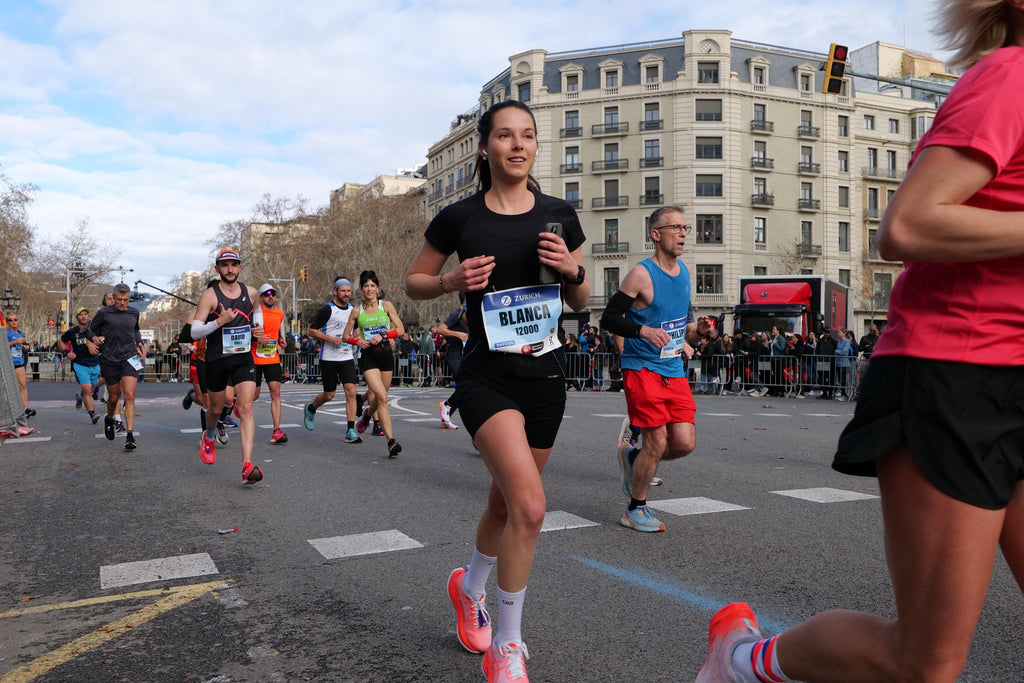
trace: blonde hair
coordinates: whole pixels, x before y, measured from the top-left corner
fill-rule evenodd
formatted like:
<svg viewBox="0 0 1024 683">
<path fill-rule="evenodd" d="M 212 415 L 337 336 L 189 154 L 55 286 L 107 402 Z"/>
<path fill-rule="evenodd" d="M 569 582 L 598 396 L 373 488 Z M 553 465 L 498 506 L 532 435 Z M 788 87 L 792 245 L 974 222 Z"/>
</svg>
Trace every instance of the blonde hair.
<svg viewBox="0 0 1024 683">
<path fill-rule="evenodd" d="M 965 69 L 974 65 L 978 60 L 1000 48 L 1012 44 L 1012 8 L 1006 0 L 947 0 L 937 13 L 939 22 L 934 32 L 943 39 L 944 47 L 956 51 L 949 63 Z"/>
</svg>

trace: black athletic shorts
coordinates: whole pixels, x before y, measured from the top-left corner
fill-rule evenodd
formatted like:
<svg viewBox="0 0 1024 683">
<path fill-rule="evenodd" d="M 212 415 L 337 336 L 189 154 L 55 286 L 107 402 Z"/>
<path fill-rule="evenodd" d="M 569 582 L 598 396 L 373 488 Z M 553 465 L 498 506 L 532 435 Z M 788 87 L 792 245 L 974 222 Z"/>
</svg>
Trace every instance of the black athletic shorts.
<svg viewBox="0 0 1024 683">
<path fill-rule="evenodd" d="M 901 357 L 873 357 L 862 381 L 854 418 L 842 432 L 832 468 L 851 475 L 876 476 L 875 460 L 906 442 L 919 468 L 933 485 L 952 497 L 977 507 L 995 510 L 1005 508 L 1012 497 L 1018 481 L 1024 478 L 1024 367 L 990 366 Z"/>
<path fill-rule="evenodd" d="M 553 446 L 562 421 L 566 400 L 565 381 L 563 377 L 547 378 L 523 378 L 511 376 L 476 365 L 463 364 L 460 369 L 454 397 L 462 417 L 463 423 L 472 437 L 491 416 L 508 409 L 519 411 L 524 416 L 527 441 L 532 448 L 545 449 Z"/>
<path fill-rule="evenodd" d="M 284 380 L 284 373 L 281 363 L 275 363 L 271 364 L 254 364 L 255 368 L 255 381 L 258 387 L 265 377 L 269 387 L 270 382 L 282 383 Z"/>
<path fill-rule="evenodd" d="M 126 360 L 116 361 L 100 356 L 99 360 L 100 368 L 100 373 L 108 385 L 113 385 L 119 383 L 122 377 L 133 377 L 137 379 L 140 377 L 141 373 Z"/>
<path fill-rule="evenodd" d="M 395 368 L 394 365 L 394 357 L 391 349 L 390 344 L 382 343 L 380 345 L 366 349 L 362 349 L 359 361 L 360 370 L 364 373 L 369 369 L 376 369 L 382 372 L 393 372 Z"/>
<path fill-rule="evenodd" d="M 207 385 L 210 392 L 223 392 L 229 384 L 236 386 L 241 382 L 250 381 L 255 381 L 255 367 L 252 355 L 248 353 L 240 353 L 213 360 L 207 360 L 206 365 Z"/>
<path fill-rule="evenodd" d="M 336 361 L 324 360 L 320 360 L 320 371 L 323 388 L 325 392 L 335 392 L 337 388 L 338 384 L 357 384 L 357 375 L 355 361 L 353 360 Z"/>
</svg>

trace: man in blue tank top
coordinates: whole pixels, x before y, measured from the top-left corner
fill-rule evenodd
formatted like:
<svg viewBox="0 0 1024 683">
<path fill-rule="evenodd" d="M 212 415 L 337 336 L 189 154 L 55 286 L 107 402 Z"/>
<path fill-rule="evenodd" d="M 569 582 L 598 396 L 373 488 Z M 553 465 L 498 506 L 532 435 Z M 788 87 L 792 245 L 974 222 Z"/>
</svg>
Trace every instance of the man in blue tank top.
<svg viewBox="0 0 1024 683">
<path fill-rule="evenodd" d="M 618 442 L 618 452 L 624 492 L 631 500 L 620 521 L 623 526 L 646 532 L 664 531 L 664 525 L 647 505 L 647 491 L 661 460 L 680 458 L 692 452 L 695 446 L 695 403 L 688 383 L 683 359 L 693 357 L 693 347 L 710 332 L 711 323 L 707 317 L 692 322 L 689 315 L 691 290 L 689 271 L 679 259 L 691 227 L 684 224 L 683 210 L 676 206 L 667 206 L 654 210 L 647 223 L 655 249 L 652 256 L 632 268 L 609 301 L 601 320 L 601 327 L 623 337 L 622 367 L 624 389 L 629 417 L 624 420 Z M 641 430 L 642 445 L 639 449 L 630 444 L 630 423 Z"/>
</svg>

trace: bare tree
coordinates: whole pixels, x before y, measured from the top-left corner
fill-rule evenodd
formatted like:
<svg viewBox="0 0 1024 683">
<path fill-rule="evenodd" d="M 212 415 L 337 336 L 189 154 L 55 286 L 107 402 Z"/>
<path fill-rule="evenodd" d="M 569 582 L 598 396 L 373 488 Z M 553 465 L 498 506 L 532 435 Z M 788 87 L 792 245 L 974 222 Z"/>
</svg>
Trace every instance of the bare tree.
<svg viewBox="0 0 1024 683">
<path fill-rule="evenodd" d="M 29 278 L 26 269 L 30 266 L 33 252 L 34 228 L 29 222 L 28 207 L 32 201 L 32 193 L 38 191 L 37 187 L 31 184 L 15 184 L 5 173 L 0 165 L 0 242 L 4 249 L 4 258 L 0 260 L 0 289 L 9 287 L 19 293 L 29 285 Z"/>
</svg>

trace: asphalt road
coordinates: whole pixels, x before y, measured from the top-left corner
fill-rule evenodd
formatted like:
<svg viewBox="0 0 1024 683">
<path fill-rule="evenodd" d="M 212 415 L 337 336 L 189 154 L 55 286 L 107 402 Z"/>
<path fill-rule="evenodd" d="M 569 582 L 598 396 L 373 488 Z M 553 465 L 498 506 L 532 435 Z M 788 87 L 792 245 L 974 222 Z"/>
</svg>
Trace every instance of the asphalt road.
<svg viewBox="0 0 1024 683">
<path fill-rule="evenodd" d="M 405 447 L 399 459 L 387 460 L 384 439 L 365 434 L 362 445 L 343 444 L 343 407 L 336 402 L 320 410 L 314 432 L 290 425 L 287 445 L 269 444 L 270 428 L 257 426 L 255 459 L 267 476 L 258 486 L 243 487 L 236 429 L 211 467 L 198 460 L 198 423 L 197 409 L 182 411 L 183 384 L 144 384 L 140 389 L 136 452 L 127 453 L 73 407 L 73 384 L 30 384 L 38 440 L 5 441 L 0 450 L 0 681 L 481 681 L 480 659 L 459 647 L 444 584 L 451 568 L 468 561 L 489 478 L 465 431 L 439 430 L 436 406 L 447 390 L 397 389 L 392 398 L 396 435 Z M 704 658 L 708 620 L 718 606 L 739 599 L 752 604 L 766 633 L 775 633 L 819 611 L 838 606 L 892 615 L 893 607 L 882 547 L 876 481 L 840 476 L 828 467 L 833 447 L 854 406 L 830 401 L 698 396 L 698 447 L 693 456 L 662 465 L 663 486 L 651 489 L 650 499 L 667 525 L 665 533 L 641 534 L 617 524 L 624 507 L 613 443 L 625 406 L 621 393 L 570 393 L 566 417 L 544 478 L 549 516 L 538 546 L 524 613 L 524 636 L 532 656 L 527 667 L 532 681 L 692 681 Z M 963 681 L 1022 681 L 1019 639 L 1024 623 L 1021 594 L 1000 559 Z M 284 423 L 301 426 L 301 406 L 319 390 L 315 385 L 285 385 Z M 270 425 L 266 395 L 257 406 L 257 425 Z"/>
</svg>

